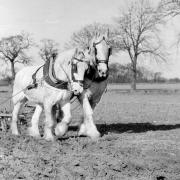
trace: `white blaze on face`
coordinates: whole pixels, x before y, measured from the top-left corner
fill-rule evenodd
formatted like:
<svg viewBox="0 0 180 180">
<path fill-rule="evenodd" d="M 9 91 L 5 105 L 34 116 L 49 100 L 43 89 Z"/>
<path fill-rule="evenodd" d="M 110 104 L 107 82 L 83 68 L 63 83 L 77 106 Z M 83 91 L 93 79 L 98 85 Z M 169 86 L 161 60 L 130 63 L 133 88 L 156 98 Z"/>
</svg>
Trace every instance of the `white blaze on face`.
<svg viewBox="0 0 180 180">
<path fill-rule="evenodd" d="M 109 45 L 108 47 L 105 41 L 101 43 L 97 45 L 96 44 L 96 49 L 97 53 L 96 56 L 97 60 L 102 61 L 100 60 L 107 61 L 108 61 L 109 51 Z M 108 68 L 106 63 L 102 62 L 103 63 L 99 62 L 97 67 L 98 71 L 100 77 L 104 77 L 108 75 L 107 74 Z"/>
<path fill-rule="evenodd" d="M 107 72 L 108 70 L 107 64 L 103 63 L 99 63 L 97 67 L 99 76 L 102 77 L 106 77 L 107 76 Z"/>
<path fill-rule="evenodd" d="M 87 63 L 83 62 L 78 62 L 77 65 L 77 73 L 75 73 L 73 74 L 75 79 L 75 80 L 79 81 L 83 81 L 84 80 L 84 76 L 85 72 L 86 71 L 88 67 Z M 83 92 L 83 86 L 78 82 L 72 82 L 72 90 L 75 95 L 77 95 Z"/>
</svg>

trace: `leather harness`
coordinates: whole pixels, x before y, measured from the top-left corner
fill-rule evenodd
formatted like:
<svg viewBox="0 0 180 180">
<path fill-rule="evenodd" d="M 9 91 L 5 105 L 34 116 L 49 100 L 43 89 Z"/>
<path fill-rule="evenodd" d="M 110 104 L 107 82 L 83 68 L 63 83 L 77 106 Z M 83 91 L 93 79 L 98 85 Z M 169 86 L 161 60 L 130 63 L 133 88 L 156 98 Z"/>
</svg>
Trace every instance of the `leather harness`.
<svg viewBox="0 0 180 180">
<path fill-rule="evenodd" d="M 61 80 L 57 78 L 55 74 L 54 69 L 55 58 L 49 60 L 47 60 L 44 65 L 43 70 L 43 75 L 44 79 L 46 82 L 47 83 L 53 87 L 60 89 L 68 89 L 68 82 L 64 81 Z"/>
<path fill-rule="evenodd" d="M 57 78 L 55 73 L 54 70 L 55 57 L 53 57 L 53 58 L 46 61 L 44 65 L 39 67 L 32 76 L 33 82 L 33 83 L 26 88 L 29 90 L 37 87 L 36 76 L 37 72 L 43 67 L 43 75 L 44 79 L 47 83 L 53 87 L 60 89 L 68 89 L 69 85 L 68 82 L 64 81 L 61 80 Z M 85 76 L 90 80 L 96 82 L 100 82 L 105 80 L 108 78 L 108 74 L 106 77 L 99 77 L 97 73 L 97 65 L 95 65 L 95 67 L 90 66 L 88 70 L 87 72 L 86 70 Z M 108 59 L 104 60 L 100 60 L 96 58 L 97 52 L 96 45 L 97 45 L 103 41 L 103 40 L 105 41 L 104 37 L 102 40 L 96 43 L 93 43 L 93 46 L 95 50 L 95 58 L 96 64 L 101 63 L 106 63 L 108 66 L 109 57 L 111 54 L 111 48 L 109 48 Z M 71 70 L 72 80 L 81 84 L 83 84 L 83 81 L 76 80 L 73 74 L 77 72 L 77 64 L 73 64 L 71 60 Z M 83 60 L 74 57 L 72 58 L 78 61 L 83 62 Z"/>
<path fill-rule="evenodd" d="M 28 90 L 32 89 L 37 87 L 38 84 L 36 78 L 37 73 L 42 67 L 43 69 L 43 77 L 46 83 L 53 87 L 60 89 L 69 89 L 69 83 L 65 81 L 63 81 L 57 78 L 55 72 L 54 73 L 54 68 L 55 58 L 54 58 L 47 60 L 43 66 L 41 66 L 33 73 L 32 77 L 33 83 L 28 86 L 27 87 Z M 71 60 L 71 73 L 73 82 L 77 82 L 83 85 L 83 81 L 76 80 L 73 74 L 77 72 L 77 64 L 78 63 L 74 64 L 72 62 Z M 83 62 L 83 60 L 73 57 L 73 59 L 76 59 L 78 61 Z"/>
</svg>

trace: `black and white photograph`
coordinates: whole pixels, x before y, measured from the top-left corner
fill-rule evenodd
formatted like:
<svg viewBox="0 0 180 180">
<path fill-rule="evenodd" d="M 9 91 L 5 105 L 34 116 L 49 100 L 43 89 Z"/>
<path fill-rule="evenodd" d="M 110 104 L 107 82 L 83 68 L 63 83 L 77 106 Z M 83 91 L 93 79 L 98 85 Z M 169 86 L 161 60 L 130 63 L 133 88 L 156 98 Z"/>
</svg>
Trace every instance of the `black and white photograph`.
<svg viewBox="0 0 180 180">
<path fill-rule="evenodd" d="M 0 180 L 180 180 L 180 0 L 0 0 Z"/>
</svg>

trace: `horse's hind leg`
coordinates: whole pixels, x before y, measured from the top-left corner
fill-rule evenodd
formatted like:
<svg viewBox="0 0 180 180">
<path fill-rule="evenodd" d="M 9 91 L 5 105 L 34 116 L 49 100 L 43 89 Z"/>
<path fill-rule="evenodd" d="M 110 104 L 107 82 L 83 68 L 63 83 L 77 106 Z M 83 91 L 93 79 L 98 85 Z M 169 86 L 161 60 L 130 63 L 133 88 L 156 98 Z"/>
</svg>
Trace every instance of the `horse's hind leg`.
<svg viewBox="0 0 180 180">
<path fill-rule="evenodd" d="M 44 134 L 44 138 L 48 141 L 53 141 L 54 139 L 54 137 L 52 133 L 52 129 L 54 124 L 54 120 L 52 112 L 53 104 L 46 102 L 44 105 L 45 119 Z"/>
<path fill-rule="evenodd" d="M 19 134 L 17 126 L 18 117 L 19 111 L 22 106 L 27 100 L 25 97 L 21 96 L 18 102 L 17 101 L 15 105 L 14 103 L 13 113 L 12 111 L 12 117 L 11 128 L 12 134 L 17 135 Z"/>
<path fill-rule="evenodd" d="M 61 107 L 62 113 L 63 111 L 63 118 L 61 122 L 56 125 L 55 132 L 56 136 L 62 136 L 66 133 L 68 129 L 68 125 L 70 124 L 71 120 L 71 113 L 70 102 L 67 103 Z"/>
<path fill-rule="evenodd" d="M 39 138 L 40 136 L 38 125 L 40 116 L 42 112 L 43 108 L 42 105 L 37 104 L 33 115 L 32 118 L 31 123 L 31 127 L 28 128 L 28 134 L 31 136 Z"/>
</svg>

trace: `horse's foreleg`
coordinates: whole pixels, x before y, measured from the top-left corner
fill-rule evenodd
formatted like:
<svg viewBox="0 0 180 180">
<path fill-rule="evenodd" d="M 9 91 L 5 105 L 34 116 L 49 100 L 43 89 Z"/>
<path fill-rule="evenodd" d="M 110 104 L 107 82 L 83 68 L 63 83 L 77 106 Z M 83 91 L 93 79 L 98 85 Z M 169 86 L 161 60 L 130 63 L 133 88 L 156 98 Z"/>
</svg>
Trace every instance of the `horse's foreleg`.
<svg viewBox="0 0 180 180">
<path fill-rule="evenodd" d="M 52 113 L 52 109 L 53 105 L 49 103 L 45 103 L 44 106 L 45 115 L 45 119 L 44 134 L 44 138 L 49 141 L 53 141 L 54 139 L 54 137 L 52 133 L 52 128 L 54 124 L 54 121 Z"/>
<path fill-rule="evenodd" d="M 85 94 L 82 99 L 80 99 L 81 104 L 82 104 L 84 115 L 84 122 L 80 125 L 80 129 L 78 135 L 86 135 L 90 137 L 90 138 L 94 140 L 98 138 L 100 135 L 100 134 L 97 129 L 93 121 L 93 110 L 90 104 L 87 96 Z"/>
<path fill-rule="evenodd" d="M 61 107 L 61 109 L 63 113 L 63 118 L 61 122 L 56 125 L 55 132 L 56 136 L 62 136 L 66 133 L 68 129 L 68 125 L 70 124 L 71 120 L 71 115 L 70 102 L 67 103 Z"/>
<path fill-rule="evenodd" d="M 38 104 L 37 106 L 36 104 L 36 108 L 34 113 L 32 117 L 31 123 L 31 127 L 28 128 L 28 132 L 30 136 L 37 137 L 39 138 L 40 136 L 38 125 L 40 116 L 42 112 L 43 108 L 42 106 Z"/>
</svg>

